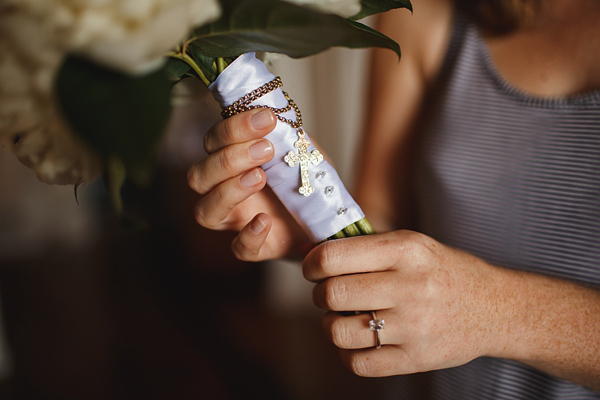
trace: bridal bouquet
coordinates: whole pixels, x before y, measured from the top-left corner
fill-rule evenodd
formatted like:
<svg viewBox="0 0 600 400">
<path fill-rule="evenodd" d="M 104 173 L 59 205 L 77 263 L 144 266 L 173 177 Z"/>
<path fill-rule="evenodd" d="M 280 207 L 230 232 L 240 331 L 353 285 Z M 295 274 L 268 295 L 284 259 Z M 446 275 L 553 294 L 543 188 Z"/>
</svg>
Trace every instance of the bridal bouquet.
<svg viewBox="0 0 600 400">
<path fill-rule="evenodd" d="M 188 77 L 199 79 L 207 85 L 224 110 L 224 118 L 254 107 L 268 107 L 275 111 L 279 119 L 276 129 L 267 138 L 274 142 L 276 156 L 272 162 L 264 166 L 270 186 L 316 242 L 331 237 L 372 232 L 362 212 L 347 193 L 336 174 L 314 147 L 303 129 L 300 111 L 291 98 L 281 90 L 282 83 L 254 56 L 254 52 L 282 53 L 295 58 L 308 56 L 335 46 L 356 48 L 376 46 L 390 49 L 400 54 L 399 47 L 393 40 L 356 20 L 395 8 L 412 8 L 408 0 L 0 0 L 0 145 L 11 149 L 22 163 L 33 169 L 42 182 L 81 185 L 104 174 L 118 212 L 123 212 L 118 193 L 125 179 L 143 182 L 151 168 L 157 146 L 170 115 L 170 93 L 173 83 Z"/>
</svg>

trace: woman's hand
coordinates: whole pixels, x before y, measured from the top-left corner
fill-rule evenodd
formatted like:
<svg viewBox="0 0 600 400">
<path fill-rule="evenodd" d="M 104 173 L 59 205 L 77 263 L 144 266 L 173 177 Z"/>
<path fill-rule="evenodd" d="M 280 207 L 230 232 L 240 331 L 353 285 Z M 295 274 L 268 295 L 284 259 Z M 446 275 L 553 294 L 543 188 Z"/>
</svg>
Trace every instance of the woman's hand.
<svg viewBox="0 0 600 400">
<path fill-rule="evenodd" d="M 197 205 L 195 215 L 199 224 L 207 228 L 217 230 L 235 230 L 240 232 L 232 244 L 232 250 L 240 260 L 254 261 L 290 256 L 299 249 L 306 249 L 310 244 L 309 240 L 302 230 L 272 192 L 265 187 L 266 175 L 260 166 L 273 158 L 273 145 L 263 137 L 274 129 L 277 120 L 271 110 L 255 109 L 229 118 L 214 125 L 205 135 L 204 144 L 208 156 L 194 164 L 187 173 L 190 187 L 202 195 Z"/>
<path fill-rule="evenodd" d="M 443 245 L 424 235 L 408 231 L 399 231 L 391 233 L 344 239 L 324 243 L 311 251 L 302 264 L 305 278 L 318 283 L 314 290 L 314 301 L 318 307 L 331 311 L 324 316 L 324 330 L 331 341 L 340 348 L 342 358 L 353 372 L 362 376 L 384 376 L 419 372 L 461 365 L 483 355 L 491 355 L 504 345 L 500 342 L 498 279 L 499 269 L 463 252 Z M 344 316 L 333 311 L 365 311 L 376 310 L 377 318 L 385 320 L 385 328 L 380 331 L 381 349 L 375 349 L 375 333 L 369 329 L 370 313 Z"/>
</svg>

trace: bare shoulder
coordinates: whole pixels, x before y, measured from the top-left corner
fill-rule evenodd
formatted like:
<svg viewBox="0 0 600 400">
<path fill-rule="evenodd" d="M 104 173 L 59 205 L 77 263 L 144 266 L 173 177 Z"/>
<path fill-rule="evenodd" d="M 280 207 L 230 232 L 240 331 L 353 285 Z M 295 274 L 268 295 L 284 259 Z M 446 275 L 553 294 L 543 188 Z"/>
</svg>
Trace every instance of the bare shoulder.
<svg viewBox="0 0 600 400">
<path fill-rule="evenodd" d="M 413 0 L 414 14 L 404 9 L 391 11 L 379 16 L 377 28 L 400 44 L 402 51 L 402 59 L 399 63 L 394 53 L 386 50 L 374 50 L 371 66 L 369 97 L 367 104 L 368 110 L 362 146 L 364 150 L 356 186 L 356 197 L 378 231 L 384 231 L 405 225 L 410 218 L 410 211 L 407 186 L 409 179 L 407 162 L 410 158 L 412 129 L 421 114 L 421 108 L 431 82 L 435 79 L 442 64 L 451 32 L 454 4 L 453 0 Z"/>
<path fill-rule="evenodd" d="M 427 81 L 435 76 L 444 56 L 450 36 L 455 0 L 413 0 L 413 14 L 405 9 L 394 10 L 381 15 L 378 22 L 378 29 L 398 42 L 402 50 L 402 63 L 411 64 L 416 67 Z"/>
</svg>

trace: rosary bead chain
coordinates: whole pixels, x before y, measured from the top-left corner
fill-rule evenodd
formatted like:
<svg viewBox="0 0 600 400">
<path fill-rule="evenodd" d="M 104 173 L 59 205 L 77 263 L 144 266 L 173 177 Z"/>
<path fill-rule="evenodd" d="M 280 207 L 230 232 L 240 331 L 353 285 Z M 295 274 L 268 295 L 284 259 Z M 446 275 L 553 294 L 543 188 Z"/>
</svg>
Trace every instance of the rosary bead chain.
<svg viewBox="0 0 600 400">
<path fill-rule="evenodd" d="M 278 108 L 261 105 L 251 105 L 252 102 L 265 95 L 277 89 L 283 85 L 280 77 L 276 77 L 272 81 L 268 82 L 260 87 L 245 95 L 224 109 L 221 114 L 223 118 L 227 118 L 245 111 L 260 108 L 269 109 L 274 112 L 278 120 L 289 125 L 293 128 L 298 129 L 303 125 L 301 112 L 295 103 L 285 91 L 282 91 L 288 103 L 286 107 Z M 291 110 L 293 109 L 296 117 L 296 121 L 284 117 L 279 114 L 281 114 Z"/>
<path fill-rule="evenodd" d="M 275 77 L 273 80 L 245 95 L 224 109 L 221 114 L 223 118 L 227 118 L 245 111 L 260 108 L 264 108 L 272 110 L 275 114 L 278 120 L 289 125 L 296 130 L 300 141 L 304 138 L 305 133 L 302 127 L 302 116 L 298 107 L 295 103 L 285 91 L 281 91 L 288 102 L 287 107 L 278 108 L 260 105 L 251 105 L 252 102 L 265 95 L 277 89 L 283 85 L 280 77 Z M 352 230 L 347 228 L 349 236 L 356 236 L 356 233 L 365 235 L 374 233 L 374 230 L 365 218 L 355 223 L 357 229 Z M 279 115 L 290 110 L 293 109 L 297 120 L 293 121 Z M 332 239 L 346 237 L 343 230 L 327 239 Z M 342 208 L 338 212 L 345 213 L 348 209 Z M 318 175 L 316 179 L 321 179 Z"/>
</svg>

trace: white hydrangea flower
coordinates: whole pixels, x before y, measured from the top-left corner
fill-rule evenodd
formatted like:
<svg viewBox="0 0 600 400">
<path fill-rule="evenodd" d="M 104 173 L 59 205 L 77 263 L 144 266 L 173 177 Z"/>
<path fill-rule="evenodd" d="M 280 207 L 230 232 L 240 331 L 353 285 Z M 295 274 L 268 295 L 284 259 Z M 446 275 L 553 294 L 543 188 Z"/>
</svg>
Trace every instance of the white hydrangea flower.
<svg viewBox="0 0 600 400">
<path fill-rule="evenodd" d="M 155 68 L 163 61 L 165 52 L 187 36 L 192 28 L 217 18 L 220 12 L 218 0 L 112 0 L 104 2 L 111 3 L 110 11 L 88 8 L 77 20 L 77 36 L 73 36 L 72 46 L 79 52 L 96 61 L 133 73 L 143 73 Z"/>
<path fill-rule="evenodd" d="M 7 37 L 1 29 L 6 26 L 0 17 L 0 84 L 0 145 L 12 149 L 22 163 L 33 169 L 40 180 L 47 183 L 68 184 L 93 181 L 102 172 L 99 156 L 85 146 L 69 131 L 56 108 L 52 94 L 52 81 L 54 73 L 58 67 L 62 54 L 58 51 L 51 52 L 52 48 L 50 42 L 38 60 L 32 59 L 35 54 L 27 54 L 16 49 L 17 41 L 1 40 Z"/>
<path fill-rule="evenodd" d="M 37 54 L 46 49 L 39 46 L 50 40 L 54 47 L 64 51 L 80 53 L 100 63 L 133 73 L 146 72 L 163 60 L 164 53 L 185 37 L 193 27 L 201 25 L 218 17 L 220 9 L 218 0 L 3 0 L 0 10 L 0 17 L 12 26 L 3 30 L 23 45 L 22 51 Z M 45 38 L 36 39 L 31 35 L 34 31 L 46 35 Z"/>
<path fill-rule="evenodd" d="M 361 9 L 360 0 L 286 0 L 286 1 L 311 8 L 313 8 L 321 12 L 337 14 L 343 17 L 349 17 L 358 13 Z"/>
<path fill-rule="evenodd" d="M 81 143 L 69 130 L 57 109 L 53 94 L 54 78 L 61 62 L 68 53 L 81 54 L 99 63 L 130 73 L 144 73 L 158 67 L 163 60 L 163 54 L 185 37 L 191 29 L 218 17 L 220 10 L 218 0 L 1 0 L 0 5 L 0 145 L 11 148 L 22 162 L 34 169 L 39 179 L 45 182 L 67 184 L 94 180 L 102 170 L 99 157 Z"/>
<path fill-rule="evenodd" d="M 35 171 L 38 179 L 44 182 L 54 184 L 71 184 L 89 182 L 97 178 L 101 172 L 102 166 L 99 156 L 89 149 L 76 137 L 71 134 L 61 118 L 57 113 L 52 120 L 47 118 L 44 123 L 13 138 L 16 143 L 14 147 L 17 157 L 22 163 Z"/>
</svg>

